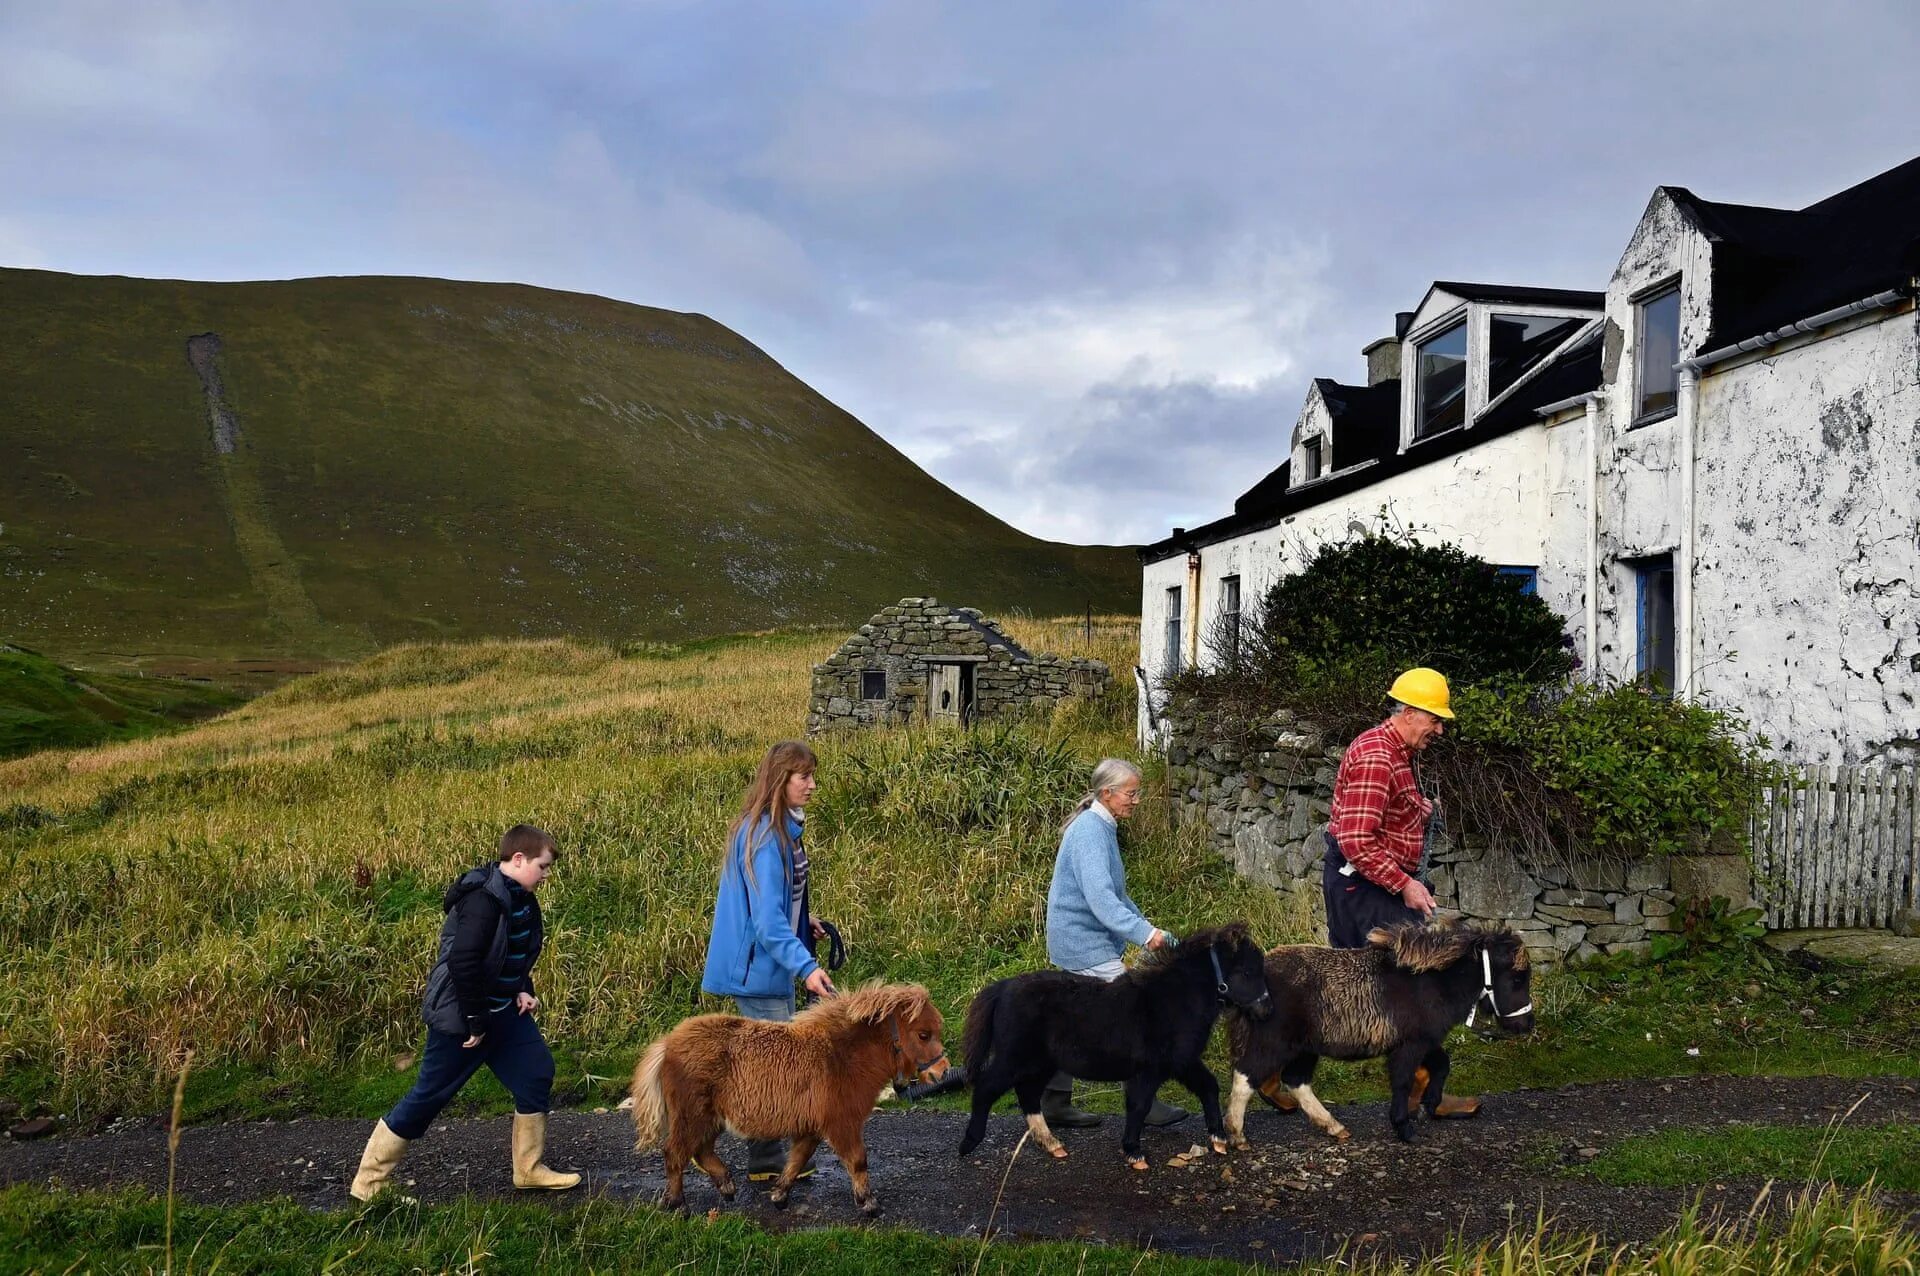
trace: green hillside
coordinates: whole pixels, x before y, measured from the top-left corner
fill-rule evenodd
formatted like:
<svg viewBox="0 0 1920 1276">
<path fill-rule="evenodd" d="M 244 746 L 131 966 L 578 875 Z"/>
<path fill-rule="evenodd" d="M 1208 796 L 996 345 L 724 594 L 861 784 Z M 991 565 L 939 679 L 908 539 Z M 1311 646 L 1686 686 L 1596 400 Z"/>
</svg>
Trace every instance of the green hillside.
<svg viewBox="0 0 1920 1276">
<path fill-rule="evenodd" d="M 173 679 L 89 674 L 66 668 L 36 652 L 0 643 L 0 758 L 44 748 L 85 746 L 147 735 L 229 709 L 242 701 L 235 693 L 201 683 Z"/>
<path fill-rule="evenodd" d="M 995 610 L 1132 610 L 1138 571 L 1128 550 L 1066 546 L 1027 537 L 954 493 L 735 333 L 708 318 L 521 286 L 373 276 L 222 285 L 0 269 L 0 635 L 77 662 L 227 673 L 244 661 L 294 668 L 403 641 L 465 636 L 681 637 L 797 623 L 854 621 L 903 594 L 931 594 Z"/>
</svg>

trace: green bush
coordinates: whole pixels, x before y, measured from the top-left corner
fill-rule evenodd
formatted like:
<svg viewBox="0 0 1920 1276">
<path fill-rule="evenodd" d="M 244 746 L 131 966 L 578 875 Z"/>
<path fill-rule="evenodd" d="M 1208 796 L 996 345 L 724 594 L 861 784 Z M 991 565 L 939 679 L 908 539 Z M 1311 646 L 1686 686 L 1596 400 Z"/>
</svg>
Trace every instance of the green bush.
<svg viewBox="0 0 1920 1276">
<path fill-rule="evenodd" d="M 1174 695 L 1195 705 L 1216 731 L 1236 735 L 1282 707 L 1345 739 L 1381 719 L 1394 675 L 1417 664 L 1438 668 L 1450 678 L 1456 721 L 1423 758 L 1424 774 L 1441 799 L 1451 826 L 1514 852 L 1669 854 L 1745 844 L 1749 801 L 1768 774 L 1760 741 L 1739 717 L 1630 686 L 1568 685 L 1575 661 L 1562 622 L 1543 601 L 1459 547 L 1421 545 L 1403 531 L 1372 531 L 1314 550 L 1301 571 L 1274 584 L 1238 647 L 1238 659 L 1183 674 L 1173 683 Z"/>
<path fill-rule="evenodd" d="M 1526 771 L 1551 794 L 1566 800 L 1547 804 L 1560 815 L 1557 841 L 1575 839 L 1598 851 L 1664 855 L 1696 851 L 1713 844 L 1744 845 L 1749 804 L 1770 770 L 1744 722 L 1732 714 L 1651 693 L 1639 685 L 1599 687 L 1587 683 L 1548 693 L 1507 686 L 1455 688 L 1456 740 L 1438 754 L 1446 771 L 1483 767 L 1489 753 L 1524 760 Z"/>
<path fill-rule="evenodd" d="M 1537 596 L 1523 592 L 1520 582 L 1454 545 L 1423 545 L 1405 534 L 1366 531 L 1347 541 L 1324 545 L 1313 552 L 1300 572 L 1282 577 L 1266 593 L 1251 650 L 1252 658 L 1283 678 L 1294 665 L 1316 670 L 1350 670 L 1358 653 L 1382 653 L 1400 667 L 1428 664 L 1462 684 L 1517 677 L 1538 684 L 1558 682 L 1574 667 L 1570 643 L 1560 618 Z"/>
</svg>

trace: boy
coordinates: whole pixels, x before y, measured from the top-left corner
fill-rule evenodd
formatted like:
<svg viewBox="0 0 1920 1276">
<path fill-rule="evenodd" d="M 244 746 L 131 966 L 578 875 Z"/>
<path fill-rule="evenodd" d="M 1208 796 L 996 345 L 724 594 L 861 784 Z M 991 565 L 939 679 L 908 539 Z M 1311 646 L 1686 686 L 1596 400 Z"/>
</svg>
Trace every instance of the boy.
<svg viewBox="0 0 1920 1276">
<path fill-rule="evenodd" d="M 533 896 L 557 857 L 556 843 L 544 830 L 523 823 L 508 830 L 499 843 L 498 862 L 470 870 L 447 888 L 437 961 L 428 980 L 422 1013 L 429 1032 L 413 1089 L 375 1126 L 350 1189 L 352 1197 L 367 1202 L 383 1189 L 410 1141 L 417 1139 L 482 1064 L 489 1066 L 516 1101 L 512 1138 L 513 1185 L 519 1189 L 569 1190 L 580 1182 L 580 1174 L 556 1172 L 541 1162 L 555 1061 L 531 1015 L 538 1005 L 529 976 L 544 940 L 541 913 Z"/>
</svg>

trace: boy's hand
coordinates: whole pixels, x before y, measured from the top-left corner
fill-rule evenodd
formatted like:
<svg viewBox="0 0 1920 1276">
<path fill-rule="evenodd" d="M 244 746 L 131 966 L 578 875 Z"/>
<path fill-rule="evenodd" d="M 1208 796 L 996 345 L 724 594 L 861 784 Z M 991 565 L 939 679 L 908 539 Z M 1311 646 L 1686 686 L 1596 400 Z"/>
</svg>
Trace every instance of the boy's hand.
<svg viewBox="0 0 1920 1276">
<path fill-rule="evenodd" d="M 516 1003 L 519 1013 L 524 1015 L 533 1011 L 537 1008 L 538 1004 L 537 998 L 529 993 L 523 991 L 517 994 Z"/>
<path fill-rule="evenodd" d="M 467 1040 L 462 1043 L 462 1048 L 467 1049 L 471 1049 L 480 1045 L 484 1038 L 484 1034 L 476 1034 L 469 1035 Z"/>
</svg>

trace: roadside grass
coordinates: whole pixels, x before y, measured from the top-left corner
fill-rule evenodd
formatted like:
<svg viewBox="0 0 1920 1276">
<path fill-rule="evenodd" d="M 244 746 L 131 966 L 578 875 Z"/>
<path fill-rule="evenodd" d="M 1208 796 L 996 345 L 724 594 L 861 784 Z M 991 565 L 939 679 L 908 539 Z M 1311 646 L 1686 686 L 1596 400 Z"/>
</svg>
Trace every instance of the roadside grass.
<svg viewBox="0 0 1920 1276">
<path fill-rule="evenodd" d="M 646 1272 L 898 1274 L 1111 1273 L 1210 1276 L 1275 1269 L 1099 1245 L 959 1240 L 884 1229 L 836 1229 L 772 1234 L 735 1217 L 681 1219 L 650 1208 L 598 1203 L 562 1211 L 536 1205 L 470 1201 L 429 1208 L 381 1203 L 361 1212 L 320 1213 L 283 1201 L 222 1208 L 180 1205 L 174 1219 L 172 1276 L 225 1271 L 260 1273 L 474 1273 L 488 1271 Z M 1283 1270 L 1318 1276 L 1339 1272 L 1405 1273 L 1409 1276 L 1521 1276 L 1784 1276 L 1788 1273 L 1867 1273 L 1908 1276 L 1920 1269 L 1920 1239 L 1868 1193 L 1825 1189 L 1798 1196 L 1782 1209 L 1718 1223 L 1689 1209 L 1658 1239 L 1642 1247 L 1612 1247 L 1594 1237 L 1565 1233 L 1541 1218 L 1488 1242 L 1452 1239 L 1423 1261 L 1401 1262 L 1357 1251 Z M 17 1185 L 0 1192 L 0 1262 L 11 1272 L 153 1273 L 164 1269 L 165 1204 L 142 1194 L 77 1194 Z"/>
<path fill-rule="evenodd" d="M 1620 1140 L 1572 1172 L 1614 1185 L 1684 1186 L 1713 1181 L 1740 1180 L 1791 1182 L 1825 1181 L 1848 1187 L 1874 1186 L 1893 1191 L 1920 1192 L 1920 1126 L 1898 1125 L 1850 1128 L 1741 1125 L 1715 1129 L 1670 1129 Z"/>
</svg>

